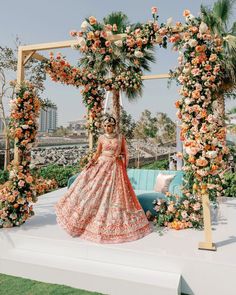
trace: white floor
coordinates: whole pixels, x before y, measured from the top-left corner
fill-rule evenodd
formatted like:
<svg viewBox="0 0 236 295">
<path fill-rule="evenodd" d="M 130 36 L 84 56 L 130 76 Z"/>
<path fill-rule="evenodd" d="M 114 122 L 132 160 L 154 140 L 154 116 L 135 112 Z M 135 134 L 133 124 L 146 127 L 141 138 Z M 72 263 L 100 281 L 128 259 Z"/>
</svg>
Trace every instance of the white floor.
<svg viewBox="0 0 236 295">
<path fill-rule="evenodd" d="M 217 252 L 198 250 L 198 243 L 203 240 L 204 235 L 202 231 L 190 230 L 177 231 L 173 230 L 164 230 L 161 235 L 157 231 L 139 240 L 120 244 L 98 244 L 69 236 L 56 222 L 53 204 L 65 193 L 66 188 L 41 196 L 38 203 L 34 205 L 36 215 L 19 228 L 0 229 L 0 272 L 48 282 L 64 284 L 83 289 L 100 292 L 104 294 L 126 295 L 157 294 L 163 295 L 180 294 L 180 291 L 188 294 L 205 295 L 236 295 L 236 199 L 223 200 L 218 211 L 213 215 L 213 237 L 217 247 Z"/>
</svg>

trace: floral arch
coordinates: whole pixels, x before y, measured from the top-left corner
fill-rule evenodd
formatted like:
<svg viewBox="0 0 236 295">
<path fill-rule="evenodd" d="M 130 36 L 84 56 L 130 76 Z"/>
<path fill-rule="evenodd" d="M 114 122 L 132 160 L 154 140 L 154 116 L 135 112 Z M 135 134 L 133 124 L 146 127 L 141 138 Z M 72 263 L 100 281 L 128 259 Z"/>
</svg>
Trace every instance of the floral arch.
<svg viewBox="0 0 236 295">
<path fill-rule="evenodd" d="M 77 38 L 73 46 L 84 54 L 84 61 L 87 66 L 81 67 L 71 66 L 60 54 L 55 57 L 52 53 L 48 60 L 43 58 L 34 51 L 30 52 L 26 58 L 34 57 L 42 60 L 42 66 L 54 81 L 82 88 L 83 101 L 89 110 L 88 125 L 91 134 L 96 135 L 99 128 L 104 96 L 104 89 L 116 92 L 121 89 L 127 92 L 131 89 L 141 90 L 142 84 L 142 72 L 140 68 L 140 62 L 148 49 L 152 46 L 166 47 L 168 43 L 172 43 L 174 50 L 179 50 L 178 67 L 169 74 L 181 85 L 180 92 L 180 98 L 176 103 L 178 117 L 181 121 L 181 138 L 184 148 L 183 156 L 185 173 L 183 190 L 183 197 L 173 196 L 171 203 L 172 214 L 169 207 L 165 208 L 161 217 L 164 225 L 170 225 L 175 228 L 202 227 L 204 219 L 205 237 L 205 242 L 199 246 L 204 249 L 215 249 L 212 243 L 209 199 L 216 202 L 216 197 L 220 195 L 222 190 L 220 174 L 226 167 L 225 161 L 228 152 L 225 141 L 225 131 L 222 118 L 214 114 L 217 107 L 217 92 L 220 87 L 223 73 L 220 62 L 223 58 L 222 41 L 218 36 L 212 34 L 201 18 L 192 16 L 188 10 L 184 11 L 186 22 L 173 24 L 169 21 L 165 24 L 158 24 L 157 9 L 152 9 L 153 20 L 133 29 L 127 29 L 125 34 L 116 34 L 116 25 L 102 25 L 93 16 L 83 23 L 81 32 L 71 32 L 71 35 Z M 23 81 L 22 70 L 19 66 L 17 92 L 16 97 L 11 103 L 11 132 L 15 142 L 15 158 L 9 167 L 10 173 L 10 185 L 3 188 L 0 192 L 0 227 L 9 227 L 21 225 L 34 213 L 31 203 L 37 200 L 34 189 L 34 180 L 30 172 L 30 150 L 34 142 L 37 131 L 37 117 L 39 113 L 40 103 L 31 84 Z M 117 75 L 108 78 L 95 69 L 100 60 L 110 63 L 116 47 L 125 52 L 131 62 L 129 66 Z M 23 64 L 21 57 L 19 63 Z M 170 215 L 172 219 L 170 224 Z"/>
</svg>

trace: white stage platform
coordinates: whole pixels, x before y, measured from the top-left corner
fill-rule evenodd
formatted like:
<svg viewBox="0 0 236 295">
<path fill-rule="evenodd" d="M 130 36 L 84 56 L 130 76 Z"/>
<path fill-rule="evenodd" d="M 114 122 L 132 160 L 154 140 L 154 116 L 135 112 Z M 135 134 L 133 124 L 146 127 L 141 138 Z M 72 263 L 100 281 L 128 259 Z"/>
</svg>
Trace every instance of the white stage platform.
<svg viewBox="0 0 236 295">
<path fill-rule="evenodd" d="M 65 193 L 66 187 L 59 190 L 40 196 L 38 203 L 34 205 L 36 215 L 19 228 L 0 229 L 0 272 L 47 282 L 63 284 L 92 291 L 96 291 L 104 294 L 125 295 L 157 294 L 164 295 L 180 294 L 180 292 L 199 295 L 236 295 L 236 199 L 224 199 L 215 215 L 213 225 L 213 237 L 217 247 L 217 252 L 198 250 L 198 243 L 203 240 L 203 231 L 189 230 L 176 231 L 172 230 L 165 230 L 161 236 L 158 232 L 154 232 L 140 240 L 118 244 L 98 244 L 69 236 L 56 222 L 53 204 Z"/>
</svg>

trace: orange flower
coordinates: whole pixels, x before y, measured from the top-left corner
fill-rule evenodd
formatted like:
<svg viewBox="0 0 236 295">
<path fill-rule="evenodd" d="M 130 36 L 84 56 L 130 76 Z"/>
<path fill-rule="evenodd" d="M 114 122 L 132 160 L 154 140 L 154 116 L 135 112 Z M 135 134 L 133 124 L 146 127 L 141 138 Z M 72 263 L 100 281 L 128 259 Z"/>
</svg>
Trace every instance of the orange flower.
<svg viewBox="0 0 236 295">
<path fill-rule="evenodd" d="M 194 90 L 192 93 L 192 98 L 196 99 L 200 98 L 201 95 L 199 90 Z"/>
<path fill-rule="evenodd" d="M 89 19 L 89 23 L 92 25 L 96 24 L 97 22 L 96 18 L 94 16 L 90 16 Z"/>
<path fill-rule="evenodd" d="M 188 10 L 184 10 L 183 15 L 185 17 L 189 16 L 190 15 L 190 11 Z"/>
<path fill-rule="evenodd" d="M 195 157 L 191 155 L 190 155 L 188 159 L 188 162 L 192 164 L 196 163 L 195 162 Z"/>
<path fill-rule="evenodd" d="M 208 162 L 204 157 L 200 157 L 200 158 L 196 160 L 196 165 L 199 166 L 203 167 L 207 166 Z"/>
<path fill-rule="evenodd" d="M 30 175 L 28 176 L 27 176 L 25 180 L 26 180 L 27 183 L 32 183 L 33 179 L 34 178 Z"/>
<path fill-rule="evenodd" d="M 206 64 L 204 67 L 204 68 L 206 71 L 210 71 L 212 68 L 210 64 Z"/>
</svg>

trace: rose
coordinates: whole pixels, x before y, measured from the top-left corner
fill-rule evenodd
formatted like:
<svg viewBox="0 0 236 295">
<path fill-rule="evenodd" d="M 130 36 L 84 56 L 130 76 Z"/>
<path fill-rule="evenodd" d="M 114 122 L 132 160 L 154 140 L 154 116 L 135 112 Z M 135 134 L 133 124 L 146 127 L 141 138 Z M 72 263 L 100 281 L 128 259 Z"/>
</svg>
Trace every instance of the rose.
<svg viewBox="0 0 236 295">
<path fill-rule="evenodd" d="M 208 165 L 208 161 L 203 157 L 200 157 L 200 158 L 196 160 L 196 165 L 199 166 L 204 167 Z"/>
<path fill-rule="evenodd" d="M 174 212 L 175 210 L 175 208 L 173 204 L 170 204 L 168 207 L 168 211 L 170 212 Z"/>
<path fill-rule="evenodd" d="M 144 55 L 141 51 L 137 50 L 136 49 L 134 53 L 135 57 L 140 58 L 142 58 Z"/>
<path fill-rule="evenodd" d="M 191 47 L 195 47 L 198 43 L 197 40 L 193 39 L 190 39 L 188 42 L 188 43 Z"/>
<path fill-rule="evenodd" d="M 217 55 L 215 54 L 211 54 L 209 60 L 209 61 L 213 62 L 217 60 Z"/>
<path fill-rule="evenodd" d="M 22 129 L 28 129 L 30 127 L 28 125 L 24 124 L 25 125 L 21 125 Z"/>
<path fill-rule="evenodd" d="M 122 47 L 123 45 L 123 44 L 122 40 L 118 40 L 113 43 L 118 47 Z"/>
<path fill-rule="evenodd" d="M 157 7 L 152 7 L 151 10 L 152 14 L 156 14 L 158 11 Z"/>
<path fill-rule="evenodd" d="M 200 210 L 201 206 L 199 202 L 196 202 L 193 206 L 194 211 L 196 211 Z"/>
<path fill-rule="evenodd" d="M 18 183 L 19 186 L 22 187 L 24 186 L 25 182 L 22 180 L 21 179 Z"/>
<path fill-rule="evenodd" d="M 81 27 L 82 31 L 86 31 L 86 30 L 88 27 L 89 23 L 87 21 L 83 21 L 81 25 Z"/>
<path fill-rule="evenodd" d="M 95 25 L 97 22 L 96 18 L 94 16 L 90 16 L 89 18 L 89 22 L 91 25 Z"/>
<path fill-rule="evenodd" d="M 106 55 L 104 59 L 104 61 L 109 62 L 111 59 L 109 55 Z"/>
<path fill-rule="evenodd" d="M 206 157 L 210 158 L 211 159 L 218 157 L 217 156 L 217 151 L 210 151 L 206 152 Z"/>
<path fill-rule="evenodd" d="M 186 219 L 188 216 L 187 212 L 185 210 L 181 212 L 181 215 L 183 219 Z"/>
<path fill-rule="evenodd" d="M 75 37 L 77 34 L 78 33 L 74 30 L 73 30 L 71 31 L 70 32 L 70 36 Z"/>
<path fill-rule="evenodd" d="M 184 10 L 183 15 L 185 17 L 189 16 L 190 15 L 190 11 L 188 10 Z"/>
<path fill-rule="evenodd" d="M 199 27 L 199 30 L 201 34 L 203 34 L 207 32 L 208 28 L 208 26 L 203 22 L 202 21 Z"/>
</svg>

